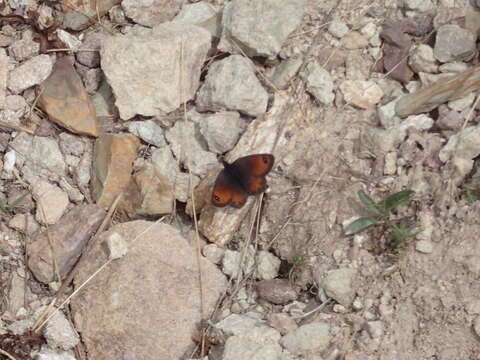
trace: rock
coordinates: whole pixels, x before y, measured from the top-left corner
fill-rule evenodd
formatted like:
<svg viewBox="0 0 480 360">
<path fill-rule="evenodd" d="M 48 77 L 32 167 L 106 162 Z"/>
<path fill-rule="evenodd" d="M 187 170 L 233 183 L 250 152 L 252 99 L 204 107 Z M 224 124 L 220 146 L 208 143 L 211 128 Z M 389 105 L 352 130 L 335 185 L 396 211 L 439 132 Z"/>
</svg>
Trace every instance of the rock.
<svg viewBox="0 0 480 360">
<path fill-rule="evenodd" d="M 473 322 L 473 329 L 475 333 L 479 338 L 480 336 L 480 316 L 477 316 Z"/>
<path fill-rule="evenodd" d="M 209 244 L 205 246 L 204 246 L 202 250 L 202 254 L 210 261 L 215 264 L 220 264 L 223 258 L 225 252 L 226 251 L 215 244 Z"/>
<path fill-rule="evenodd" d="M 16 272 L 18 271 L 13 271 L 10 278 L 9 284 L 6 284 L 6 289 L 8 289 L 8 298 L 7 296 L 8 311 L 13 314 L 17 314 L 17 312 L 25 306 L 25 294 L 26 290 L 25 286 L 26 286 L 24 276 L 22 277 Z M 24 273 L 24 268 L 21 268 L 22 272 Z"/>
<path fill-rule="evenodd" d="M 143 121 L 133 121 L 128 124 L 128 129 L 130 133 L 137 136 L 147 143 L 151 144 L 155 146 L 160 147 L 166 146 L 166 142 L 164 136 L 162 128 L 156 124 L 154 120 L 147 120 Z"/>
<path fill-rule="evenodd" d="M 221 34 L 221 14 L 216 7 L 209 3 L 205 1 L 200 1 L 195 3 L 189 4 L 184 4 L 182 8 L 179 12 L 174 19 L 174 21 L 180 21 L 192 24 L 197 25 L 204 28 L 210 32 L 213 37 L 220 38 Z"/>
<path fill-rule="evenodd" d="M 99 125 L 97 121 L 94 106 L 90 98 L 83 85 L 82 81 L 67 57 L 64 57 L 57 60 L 51 74 L 42 84 L 42 91 L 39 98 L 39 104 L 49 116 L 49 119 L 72 132 L 82 135 L 99 136 Z"/>
<path fill-rule="evenodd" d="M 456 74 L 466 71 L 469 67 L 466 63 L 462 62 L 452 62 L 450 63 L 446 63 L 442 65 L 439 66 L 439 71 L 442 73 L 458 73 Z"/>
<path fill-rule="evenodd" d="M 101 46 L 108 35 L 109 34 L 101 30 L 99 31 L 91 32 L 86 34 L 84 39 L 78 51 L 75 55 L 77 61 L 81 64 L 90 68 L 95 68 L 100 66 L 100 54 Z"/>
<path fill-rule="evenodd" d="M 236 278 L 240 270 L 244 273 L 248 273 L 251 271 L 254 264 L 254 258 L 253 260 L 254 251 L 253 247 L 250 247 L 247 252 L 243 260 L 243 264 L 241 263 L 242 259 L 242 253 L 238 251 L 229 250 L 227 249 L 224 254 L 222 261 L 222 270 L 224 274 L 233 278 Z"/>
<path fill-rule="evenodd" d="M 135 22 L 147 27 L 153 27 L 162 23 L 172 20 L 180 9 L 182 4 L 182 0 L 122 0 L 122 7 L 127 17 L 131 18 Z"/>
<path fill-rule="evenodd" d="M 73 351 L 63 351 L 49 348 L 47 345 L 43 345 L 40 351 L 36 356 L 36 360 L 76 360 L 76 358 Z"/>
<path fill-rule="evenodd" d="M 88 262 L 84 262 L 74 280 L 76 289 L 96 270 L 107 261 L 107 255 L 100 243 L 114 231 L 127 240 L 129 247 L 129 255 L 113 262 L 101 272 L 73 299 L 71 304 L 76 328 L 82 335 L 84 343 L 90 357 L 97 359 L 116 359 L 126 355 L 146 360 L 169 359 L 180 359 L 191 345 L 191 336 L 202 317 L 199 293 L 198 266 L 195 251 L 181 234 L 170 225 L 141 221 L 134 221 L 113 226 L 110 230 L 102 235 L 94 248 Z M 203 296 L 204 316 L 208 317 L 213 310 L 218 299 L 226 289 L 227 282 L 216 266 L 201 258 L 201 267 L 203 275 Z M 104 346 L 105 342 L 117 345 L 113 346 Z M 129 311 L 118 311 L 128 307 Z"/>
<path fill-rule="evenodd" d="M 400 81 L 404 83 L 408 83 L 412 77 L 413 73 L 407 64 L 407 60 L 411 45 L 411 39 L 404 33 L 404 29 L 401 23 L 394 21 L 389 21 L 384 23 L 380 36 L 384 41 L 384 45 L 383 56 L 384 54 L 383 64 L 385 72 L 389 73 L 391 78 Z"/>
<path fill-rule="evenodd" d="M 40 44 L 33 40 L 33 34 L 32 30 L 28 29 L 22 33 L 22 38 L 13 42 L 9 48 L 9 53 L 19 62 L 26 60 L 38 54 L 40 49 Z"/>
<path fill-rule="evenodd" d="M 26 89 L 43 82 L 50 74 L 53 68 L 53 62 L 49 55 L 38 55 L 24 62 L 9 73 L 8 82 L 8 87 L 12 92 L 17 94 L 22 92 Z"/>
<path fill-rule="evenodd" d="M 268 97 L 267 93 L 255 75 L 254 69 L 249 61 L 240 55 L 233 55 L 214 63 L 210 67 L 204 82 L 199 91 L 196 98 L 197 108 L 201 111 L 218 111 L 223 109 L 236 110 L 250 116 L 258 116 L 266 112 Z"/>
<path fill-rule="evenodd" d="M 6 93 L 7 84 L 8 70 L 9 58 L 6 54 L 5 50 L 1 49 L 0 52 L 0 109 L 3 109 L 5 107 Z"/>
<path fill-rule="evenodd" d="M 319 284 L 321 284 L 327 295 L 332 298 L 340 304 L 348 308 L 352 303 L 355 296 L 356 291 L 355 287 L 355 283 L 356 270 L 349 268 L 340 268 L 342 269 L 333 270 L 328 272 L 323 280 L 319 281 L 317 280 Z"/>
<path fill-rule="evenodd" d="M 215 325 L 216 328 L 224 332 L 228 336 L 232 336 L 245 334 L 249 332 L 256 327 L 264 327 L 266 326 L 264 321 L 257 318 L 251 316 L 235 314 L 231 314 L 216 324 Z"/>
<path fill-rule="evenodd" d="M 283 313 L 273 313 L 268 315 L 267 319 L 270 326 L 271 326 L 280 332 L 281 335 L 284 335 L 288 333 L 297 329 L 298 327 L 297 323 L 287 314 Z"/>
<path fill-rule="evenodd" d="M 90 145 L 84 153 L 81 158 L 77 166 L 74 170 L 74 176 L 76 181 L 79 186 L 84 187 L 88 186 L 91 176 L 91 167 L 93 156 L 93 151 Z"/>
<path fill-rule="evenodd" d="M 280 1 L 272 0 L 260 0 L 256 1 L 242 0 L 238 0 L 224 7 L 222 25 L 223 28 L 222 35 L 218 48 L 222 51 L 232 53 L 244 53 L 249 57 L 259 56 L 273 59 L 277 55 L 288 36 L 300 25 L 305 9 L 305 0 L 284 0 Z M 236 47 L 240 46 L 242 51 Z"/>
<path fill-rule="evenodd" d="M 40 227 L 33 216 L 30 214 L 16 214 L 9 220 L 8 226 L 23 233 L 29 235 L 27 236 L 32 236 Z"/>
<path fill-rule="evenodd" d="M 438 72 L 438 65 L 435 58 L 433 53 L 433 49 L 429 46 L 424 44 L 419 44 L 418 46 L 414 47 L 410 54 L 408 63 L 414 72 L 418 73 L 421 72 L 434 73 Z"/>
<path fill-rule="evenodd" d="M 42 224 L 55 224 L 63 215 L 69 204 L 69 199 L 67 194 L 57 186 L 43 180 L 39 180 L 32 184 L 32 195 L 36 202 L 36 214 L 35 216 L 37 221 Z"/>
<path fill-rule="evenodd" d="M 395 111 L 395 105 L 397 100 L 394 100 L 384 105 L 380 106 L 377 107 L 377 114 L 381 125 L 386 129 L 390 128 L 394 125 Z"/>
<path fill-rule="evenodd" d="M 389 152 L 385 155 L 384 174 L 385 175 L 393 175 L 396 173 L 397 167 L 397 152 Z"/>
<path fill-rule="evenodd" d="M 69 50 L 70 49 L 75 51 L 79 51 L 78 50 L 82 43 L 77 37 L 64 30 L 58 28 L 55 32 L 59 40 L 63 42 Z"/>
<path fill-rule="evenodd" d="M 378 321 L 367 321 L 365 325 L 365 327 L 368 333 L 372 339 L 379 339 L 383 337 L 384 330 L 384 326 L 382 321 L 376 320 Z"/>
<path fill-rule="evenodd" d="M 24 98 L 18 95 L 10 95 L 5 97 L 5 110 L 0 111 L 0 120 L 5 123 L 14 127 L 21 126 L 22 119 L 23 119 L 26 113 L 28 106 Z"/>
<path fill-rule="evenodd" d="M 238 112 L 230 112 L 226 111 L 212 114 L 199 114 L 195 115 L 196 120 L 199 123 L 200 131 L 207 143 L 209 151 L 219 154 L 225 153 L 233 148 L 237 142 L 241 134 L 246 129 L 246 123 L 240 116 Z M 195 119 L 191 117 L 194 122 Z"/>
<path fill-rule="evenodd" d="M 369 79 L 370 75 L 370 69 L 372 68 L 372 64 L 370 61 L 366 61 L 365 56 L 356 52 L 354 52 L 348 56 L 345 61 L 345 78 L 351 80 L 365 80 Z"/>
<path fill-rule="evenodd" d="M 420 12 L 424 12 L 433 9 L 434 7 L 433 3 L 429 0 L 403 0 L 403 5 L 406 9 Z"/>
<path fill-rule="evenodd" d="M 59 134 L 59 145 L 61 150 L 64 154 L 69 155 L 81 156 L 84 152 L 86 147 L 84 142 L 81 137 L 71 134 L 67 132 L 63 132 Z"/>
<path fill-rule="evenodd" d="M 194 123 L 190 121 L 177 121 L 173 127 L 167 130 L 166 134 L 166 138 L 169 143 L 171 148 L 177 159 L 183 166 L 195 174 L 204 177 L 209 167 L 210 166 L 217 163 L 216 155 L 205 150 L 204 147 L 199 138 L 198 131 Z"/>
<path fill-rule="evenodd" d="M 433 245 L 431 241 L 429 240 L 420 240 L 416 242 L 415 245 L 416 250 L 422 253 L 428 254 L 433 252 Z"/>
<path fill-rule="evenodd" d="M 22 167 L 23 177 L 25 181 L 33 181 L 40 176 L 54 180 L 59 180 L 57 179 L 66 175 L 66 165 L 62 154 L 56 141 L 50 138 L 37 136 L 31 136 L 25 133 L 21 133 L 12 141 L 12 145 L 17 154 L 17 166 Z"/>
<path fill-rule="evenodd" d="M 356 31 L 351 31 L 342 38 L 342 47 L 348 50 L 362 49 L 368 47 L 369 42 L 368 41 L 362 34 Z"/>
<path fill-rule="evenodd" d="M 458 112 L 462 112 L 462 111 L 471 107 L 474 102 L 476 97 L 474 92 L 472 92 L 463 97 L 459 99 L 448 102 L 448 106 L 449 108 Z"/>
<path fill-rule="evenodd" d="M 304 72 L 300 74 L 303 79 L 306 83 L 307 91 L 313 95 L 317 101 L 318 101 L 322 104 L 327 105 L 332 103 L 335 97 L 333 92 L 334 86 L 333 81 L 331 77 L 329 72 L 322 68 L 316 63 L 309 63 L 306 67 Z"/>
<path fill-rule="evenodd" d="M 350 104 L 354 105 L 362 109 L 367 109 L 372 107 L 380 101 L 384 94 L 382 90 L 375 82 L 371 80 L 365 81 L 358 80 L 354 81 L 346 80 L 341 83 L 339 87 L 343 94 L 346 102 Z"/>
<path fill-rule="evenodd" d="M 247 332 L 242 333 L 242 334 L 229 337 L 226 341 L 222 359 L 225 360 L 236 360 L 251 359 L 274 360 L 279 359 L 282 352 L 282 349 L 278 343 L 280 339 L 280 334 L 275 330 L 267 326 L 263 326 L 259 327 L 256 327 Z"/>
<path fill-rule="evenodd" d="M 259 297 L 274 304 L 285 304 L 292 301 L 297 299 L 298 295 L 291 285 L 287 279 L 274 279 L 270 280 L 264 280 L 256 282 L 256 288 Z"/>
<path fill-rule="evenodd" d="M 83 0 L 75 2 L 73 6 L 70 0 L 66 1 L 64 0 L 61 9 L 63 16 L 63 27 L 77 31 L 83 30 L 92 24 L 92 19 L 97 19 L 104 16 L 112 6 L 121 2 L 121 0 L 104 0 L 100 1 L 90 0 Z"/>
<path fill-rule="evenodd" d="M 446 145 L 440 150 L 439 156 L 440 160 L 445 163 L 452 157 L 456 157 L 471 160 L 477 157 L 480 153 L 480 126 L 471 126 L 462 130 L 458 133 L 450 137 Z"/>
<path fill-rule="evenodd" d="M 475 55 L 475 36 L 469 31 L 462 28 L 457 25 L 452 25 L 448 24 L 446 25 L 442 25 L 437 31 L 434 49 L 434 55 L 436 59 L 443 63 L 447 62 L 463 60 L 468 61 Z"/>
<path fill-rule="evenodd" d="M 13 150 L 9 150 L 11 151 L 7 151 L 4 156 L 3 169 L 6 173 L 12 173 L 13 169 L 15 168 L 16 158 L 16 152 Z"/>
<path fill-rule="evenodd" d="M 344 37 L 349 31 L 348 27 L 343 21 L 339 20 L 334 20 L 332 21 L 331 21 L 328 27 L 328 31 L 334 36 L 340 39 Z"/>
<path fill-rule="evenodd" d="M 127 254 L 128 250 L 128 244 L 124 238 L 120 235 L 116 233 L 111 233 L 106 240 L 106 244 L 108 251 L 108 256 L 109 260 L 113 260 L 122 258 Z"/>
<path fill-rule="evenodd" d="M 29 244 L 29 251 L 28 266 L 37 279 L 44 283 L 49 283 L 55 280 L 49 236 L 54 247 L 56 261 L 60 275 L 63 278 L 71 270 L 78 259 L 85 245 L 96 230 L 105 216 L 105 211 L 95 204 L 90 205 L 80 205 L 73 208 L 54 225 L 38 235 L 32 244 Z"/>
<path fill-rule="evenodd" d="M 303 325 L 282 337 L 280 344 L 291 353 L 295 355 L 299 355 L 307 351 L 313 351 L 311 350 L 320 351 L 325 350 L 328 346 L 331 340 L 330 327 L 327 323 L 321 322 L 315 322 L 309 324 Z"/>
<path fill-rule="evenodd" d="M 76 332 L 69 321 L 61 311 L 57 311 L 55 315 L 50 318 L 43 329 L 43 334 L 48 344 L 52 348 L 59 348 L 65 350 L 71 349 L 81 342 L 79 336 Z"/>
<path fill-rule="evenodd" d="M 295 76 L 303 63 L 303 59 L 300 57 L 294 57 L 282 62 L 276 67 L 274 72 L 270 78 L 271 83 L 278 89 L 282 90 L 287 88 L 290 82 Z"/>
<path fill-rule="evenodd" d="M 116 113 L 115 100 L 112 90 L 104 78 L 101 82 L 99 87 L 97 91 L 92 97 L 92 101 L 93 101 L 97 118 L 110 118 Z"/>
<path fill-rule="evenodd" d="M 269 280 L 273 279 L 277 277 L 281 262 L 279 258 L 278 258 L 270 252 L 261 250 L 257 254 L 256 258 L 257 268 L 257 279 L 264 280 Z"/>
<path fill-rule="evenodd" d="M 101 53 L 101 64 L 106 77 L 116 96 L 116 103 L 122 119 L 126 120 L 131 118 L 137 114 L 145 116 L 154 116 L 173 111 L 183 102 L 193 98 L 198 87 L 201 73 L 201 69 L 211 45 L 211 36 L 209 32 L 194 25 L 177 22 L 170 22 L 157 26 L 152 29 L 141 29 L 133 30 L 126 35 L 118 35 L 107 38 L 104 42 Z"/>
<path fill-rule="evenodd" d="M 96 140 L 93 159 L 92 196 L 99 205 L 103 207 L 108 207 L 122 191 L 126 189 L 130 181 L 131 177 L 133 161 L 136 157 L 139 144 L 138 138 L 132 135 L 116 134 L 102 135 Z"/>
</svg>

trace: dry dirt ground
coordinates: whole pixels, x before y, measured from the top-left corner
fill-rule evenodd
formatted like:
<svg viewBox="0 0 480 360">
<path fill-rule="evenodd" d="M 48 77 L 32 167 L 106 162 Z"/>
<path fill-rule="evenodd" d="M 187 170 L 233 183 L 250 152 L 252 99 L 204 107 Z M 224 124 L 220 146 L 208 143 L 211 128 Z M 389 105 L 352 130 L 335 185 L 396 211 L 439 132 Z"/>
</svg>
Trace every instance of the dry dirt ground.
<svg viewBox="0 0 480 360">
<path fill-rule="evenodd" d="M 265 197 L 262 218 L 257 240 L 259 248 L 270 249 L 283 260 L 283 276 L 290 279 L 301 294 L 299 300 L 315 305 L 318 291 L 314 281 L 319 275 L 340 265 L 351 264 L 359 271 L 355 285 L 361 304 L 355 311 L 335 312 L 331 306 L 305 319 L 305 323 L 327 319 L 339 329 L 332 343 L 332 349 L 337 349 L 339 358 L 364 360 L 371 359 L 480 360 L 480 338 L 473 329 L 480 316 L 480 226 L 478 201 L 467 201 L 459 191 L 447 191 L 449 172 L 445 170 L 418 170 L 419 163 L 404 166 L 402 174 L 383 176 L 384 155 L 378 147 L 372 128 L 379 128 L 376 109 L 360 110 L 344 103 L 338 90 L 334 106 L 320 107 L 306 91 L 298 78 L 289 90 L 282 92 L 291 106 L 285 106 L 286 134 L 277 153 L 278 164 L 269 176 L 269 191 Z M 404 188 L 413 188 L 417 190 L 411 205 L 402 215 L 409 216 L 414 227 L 431 229 L 432 252 L 426 253 L 416 251 L 414 239 L 408 239 L 399 249 L 393 250 L 379 245 L 384 239 L 385 232 L 374 231 L 355 238 L 345 236 L 343 223 L 363 213 L 356 191 L 363 190 L 377 200 Z M 296 47 L 309 52 L 309 56 L 326 59 L 324 48 L 330 48 L 329 39 L 321 36 L 325 15 L 335 8 L 333 15 L 349 24 L 356 24 L 368 6 L 387 10 L 382 16 L 390 19 L 399 15 L 399 9 L 389 12 L 388 1 L 336 1 L 308 0 L 305 19 L 295 36 L 291 36 L 286 47 Z M 401 86 L 380 74 L 371 72 L 375 59 L 368 59 L 358 67 L 364 68 L 388 90 Z M 248 215 L 229 247 L 239 249 L 249 236 L 251 225 Z M 365 321 L 381 321 L 382 333 L 374 336 L 365 328 Z M 345 66 L 329 68 L 334 79 L 344 78 Z M 21 241 L 20 235 L 3 224 L 4 236 Z M 341 51 L 329 59 L 359 55 Z M 267 311 L 277 312 L 277 306 L 261 303 Z M 9 272 L 13 270 L 2 263 L 1 272 Z M 246 282 L 247 292 L 251 284 Z"/>
</svg>

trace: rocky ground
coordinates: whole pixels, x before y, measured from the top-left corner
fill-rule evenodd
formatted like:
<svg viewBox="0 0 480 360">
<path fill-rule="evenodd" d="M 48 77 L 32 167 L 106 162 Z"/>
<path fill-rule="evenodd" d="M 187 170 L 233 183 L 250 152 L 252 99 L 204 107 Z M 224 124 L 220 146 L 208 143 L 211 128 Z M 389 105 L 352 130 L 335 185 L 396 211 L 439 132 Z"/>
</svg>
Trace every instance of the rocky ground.
<svg viewBox="0 0 480 360">
<path fill-rule="evenodd" d="M 480 0 L 233 0 L 185 1 L 181 0 L 27 1 L 13 0 L 0 3 L 0 359 L 56 360 L 138 359 L 283 360 L 303 359 L 334 360 L 401 359 L 480 360 L 480 263 L 479 178 L 480 132 L 479 69 Z M 268 188 L 264 195 L 250 196 L 243 207 L 215 207 L 211 202 L 212 188 L 224 161 L 231 163 L 242 156 L 267 152 L 275 155 L 275 164 L 267 176 Z"/>
</svg>

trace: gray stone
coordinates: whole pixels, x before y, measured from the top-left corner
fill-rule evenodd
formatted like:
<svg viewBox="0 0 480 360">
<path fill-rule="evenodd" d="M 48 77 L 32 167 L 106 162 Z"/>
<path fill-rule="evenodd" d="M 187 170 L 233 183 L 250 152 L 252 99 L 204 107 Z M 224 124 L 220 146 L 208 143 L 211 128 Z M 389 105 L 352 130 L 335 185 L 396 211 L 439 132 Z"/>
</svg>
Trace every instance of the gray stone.
<svg viewBox="0 0 480 360">
<path fill-rule="evenodd" d="M 411 50 L 408 62 L 413 71 L 417 73 L 421 72 L 434 73 L 438 72 L 438 65 L 435 58 L 433 53 L 433 49 L 429 46 L 425 44 L 420 44 Z"/>
<path fill-rule="evenodd" d="M 26 61 L 10 72 L 8 80 L 8 88 L 14 93 L 19 93 L 32 86 L 39 84 L 49 76 L 53 68 L 53 62 L 49 55 L 38 55 Z"/>
<path fill-rule="evenodd" d="M 358 80 L 346 80 L 341 83 L 339 87 L 342 92 L 344 96 L 345 101 L 350 104 L 354 105 L 362 109 L 367 109 L 372 107 L 380 101 L 384 94 L 381 88 L 374 81 L 370 80 L 366 81 Z"/>
<path fill-rule="evenodd" d="M 287 88 L 290 82 L 295 76 L 303 63 L 303 59 L 300 57 L 292 57 L 287 60 L 282 62 L 276 67 L 274 72 L 270 78 L 270 80 L 276 88 L 281 90 Z"/>
<path fill-rule="evenodd" d="M 240 266 L 243 264 L 240 264 L 242 258 L 242 254 L 238 251 L 229 250 L 227 249 L 224 254 L 222 261 L 222 269 L 223 273 L 235 279 L 240 270 L 247 274 L 251 270 L 254 263 L 253 257 L 254 249 L 250 248 L 246 255 L 244 259 L 244 263 L 241 269 Z"/>
<path fill-rule="evenodd" d="M 182 0 L 122 0 L 122 7 L 127 17 L 131 18 L 136 23 L 149 27 L 153 27 L 162 23 L 172 20 L 179 10 L 183 2 Z"/>
<path fill-rule="evenodd" d="M 301 73 L 301 77 L 303 78 L 306 83 L 307 87 L 307 91 L 313 95 L 317 101 L 318 101 L 322 104 L 327 105 L 332 103 L 335 97 L 333 92 L 334 86 L 333 81 L 331 77 L 329 72 L 319 66 L 316 62 L 312 62 L 307 65 L 304 72 Z"/>
<path fill-rule="evenodd" d="M 393 126 L 395 122 L 394 123 L 395 113 L 395 105 L 397 101 L 398 100 L 394 100 L 384 105 L 379 106 L 377 109 L 377 114 L 381 125 L 386 129 L 387 129 Z"/>
<path fill-rule="evenodd" d="M 474 56 L 476 47 L 474 34 L 456 25 L 446 24 L 448 25 L 442 25 L 437 31 L 434 52 L 434 56 L 441 62 L 461 61 L 463 60 L 467 61 Z"/>
<path fill-rule="evenodd" d="M 100 67 L 100 54 L 99 52 L 103 43 L 103 42 L 108 35 L 106 32 L 96 31 L 97 32 L 87 33 L 78 51 L 75 56 L 78 62 L 83 65 L 91 68 Z"/>
<path fill-rule="evenodd" d="M 10 45 L 9 50 L 10 54 L 19 62 L 23 61 L 32 57 L 33 56 L 38 54 L 40 49 L 40 44 L 33 40 L 33 34 L 32 30 L 28 29 L 22 33 L 22 39 L 18 40 L 14 42 Z"/>
<path fill-rule="evenodd" d="M 116 102 L 121 118 L 126 120 L 136 115 L 151 116 L 159 115 L 173 111 L 183 102 L 193 98 L 199 84 L 201 69 L 211 44 L 211 36 L 208 31 L 194 25 L 177 22 L 169 22 L 150 29 L 135 28 L 126 35 L 118 35 L 107 38 L 104 42 L 101 53 L 101 60 L 102 68 L 116 97 Z"/>
<path fill-rule="evenodd" d="M 368 321 L 365 325 L 365 327 L 367 331 L 372 339 L 378 339 L 382 338 L 384 331 L 384 326 L 382 321 L 376 320 L 378 321 Z"/>
<path fill-rule="evenodd" d="M 318 282 L 326 292 L 328 296 L 332 298 L 340 304 L 348 308 L 352 303 L 356 293 L 355 284 L 356 270 L 349 268 L 340 268 L 342 269 L 333 270 L 328 272 L 323 280 L 318 281 Z"/>
<path fill-rule="evenodd" d="M 453 156 L 469 160 L 476 158 L 480 153 L 480 126 L 471 126 L 462 130 L 457 134 L 451 136 L 448 141 L 446 145 L 442 148 L 439 154 L 439 157 L 442 162 L 446 162 Z"/>
<path fill-rule="evenodd" d="M 451 63 L 446 63 L 440 66 L 439 67 L 439 71 L 442 73 L 460 73 L 466 71 L 469 67 L 466 63 L 462 62 L 449 62 Z"/>
<path fill-rule="evenodd" d="M 466 109 L 471 107 L 475 100 L 476 96 L 474 92 L 470 92 L 472 93 L 469 93 L 465 96 L 459 99 L 453 100 L 448 102 L 448 106 L 449 108 L 458 112 L 461 112 Z"/>
<path fill-rule="evenodd" d="M 428 254 L 433 252 L 433 245 L 431 241 L 429 240 L 420 240 L 416 242 L 415 246 L 416 250 L 422 253 Z"/>
<path fill-rule="evenodd" d="M 319 351 L 325 350 L 328 346 L 331 340 L 330 327 L 327 323 L 321 322 L 316 322 L 304 325 L 303 325 L 284 336 L 280 341 L 281 345 L 291 353 L 295 355 L 299 355 L 305 352 L 314 350 Z"/>
<path fill-rule="evenodd" d="M 273 279 L 269 280 L 261 280 L 256 283 L 256 289 L 259 297 L 274 304 L 285 304 L 292 301 L 297 299 L 298 295 L 293 287 L 287 279 Z"/>
<path fill-rule="evenodd" d="M 246 122 L 240 118 L 239 112 L 220 112 L 213 114 L 203 114 L 205 115 L 198 114 L 200 131 L 207 143 L 210 151 L 218 154 L 222 154 L 232 149 L 235 145 L 240 137 L 241 133 L 246 129 Z"/>
<path fill-rule="evenodd" d="M 176 21 L 180 21 L 197 25 L 206 29 L 216 38 L 220 38 L 221 32 L 221 15 L 216 7 L 209 3 L 205 1 L 198 1 L 200 2 L 189 4 L 184 4 L 180 11 L 174 19 Z"/>
<path fill-rule="evenodd" d="M 194 123 L 190 121 L 177 121 L 173 127 L 167 130 L 166 137 L 177 160 L 193 173 L 200 176 L 204 176 L 210 166 L 217 163 L 217 158 L 214 154 L 205 150 L 203 145 L 200 141 L 197 128 Z"/>
<path fill-rule="evenodd" d="M 198 92 L 196 101 L 197 107 L 200 111 L 217 111 L 226 109 L 235 110 L 250 116 L 258 116 L 266 112 L 268 97 L 267 93 L 256 76 L 252 64 L 241 55 L 233 55 L 214 63 L 210 67 L 204 83 Z"/>
<path fill-rule="evenodd" d="M 258 252 L 256 257 L 257 269 L 257 279 L 266 280 L 273 279 L 277 277 L 281 262 L 279 258 L 267 251 L 262 250 Z"/>
<path fill-rule="evenodd" d="M 43 329 L 43 334 L 48 344 L 52 348 L 59 348 L 65 350 L 71 349 L 77 345 L 80 341 L 79 336 L 74 329 L 71 324 L 62 312 L 58 311 L 55 315 L 50 318 Z"/>
<path fill-rule="evenodd" d="M 74 279 L 75 287 L 80 286 L 96 270 L 109 259 L 101 243 L 111 232 L 116 232 L 127 240 L 129 247 L 129 255 L 112 262 L 72 299 L 72 312 L 77 331 L 81 332 L 86 349 L 91 359 L 118 359 L 126 356 L 143 360 L 178 359 L 185 354 L 192 344 L 191 336 L 202 316 L 210 316 L 219 297 L 225 292 L 227 284 L 225 277 L 214 264 L 205 259 L 200 258 L 203 277 L 203 300 L 202 304 L 199 296 L 198 267 L 195 250 L 178 230 L 166 224 L 143 221 L 134 221 L 116 225 L 100 237 L 87 261 L 83 263 Z M 116 345 L 105 347 L 106 343 Z M 130 309 L 123 312 L 119 309 Z"/>
<path fill-rule="evenodd" d="M 280 339 L 280 334 L 276 330 L 266 326 L 261 326 L 259 327 L 255 327 L 250 330 L 239 335 L 229 337 L 226 341 L 222 359 L 228 360 L 260 359 L 265 360 L 278 360 L 282 352 L 282 349 L 278 343 Z"/>
<path fill-rule="evenodd" d="M 255 1 L 245 0 L 238 0 L 227 4 L 224 10 L 222 22 L 223 30 L 221 39 L 218 48 L 223 51 L 233 53 L 242 53 L 236 46 L 241 46 L 243 52 L 250 57 L 257 56 L 273 58 L 277 55 L 288 36 L 300 25 L 305 9 L 305 0 L 259 0 Z"/>
<path fill-rule="evenodd" d="M 334 36 L 340 39 L 341 38 L 346 35 L 349 31 L 349 29 L 347 25 L 342 21 L 338 20 L 334 20 L 332 21 L 331 21 L 328 27 L 328 31 Z"/>
<path fill-rule="evenodd" d="M 166 142 L 164 136 L 162 128 L 156 124 L 156 122 L 152 120 L 146 120 L 144 121 L 133 121 L 128 124 L 128 129 L 130 133 L 139 137 L 147 143 L 160 147 L 166 146 Z"/>
<path fill-rule="evenodd" d="M 208 244 L 202 248 L 202 254 L 210 261 L 215 264 L 220 264 L 224 255 L 225 251 L 226 250 L 220 247 L 215 244 Z"/>
<path fill-rule="evenodd" d="M 61 189 L 59 187 L 44 180 L 39 179 L 32 184 L 32 195 L 36 202 L 36 214 L 35 216 L 37 221 L 42 224 L 55 224 L 62 216 L 69 204 L 69 199 L 67 194 Z"/>
<path fill-rule="evenodd" d="M 269 325 L 278 330 L 282 336 L 288 333 L 297 329 L 298 327 L 297 323 L 287 314 L 283 313 L 270 313 L 267 318 Z"/>
<path fill-rule="evenodd" d="M 123 257 L 127 254 L 128 250 L 128 244 L 124 238 L 119 234 L 114 232 L 109 235 L 106 240 L 106 244 L 108 251 L 108 256 L 110 260 L 118 259 Z"/>
<path fill-rule="evenodd" d="M 82 43 L 77 37 L 64 30 L 60 29 L 56 29 L 56 34 L 61 41 L 65 44 L 67 48 L 77 51 L 80 47 Z"/>
<path fill-rule="evenodd" d="M 52 349 L 46 345 L 43 345 L 40 351 L 36 356 L 36 360 L 76 360 L 76 358 L 73 351 L 72 350 L 68 351 L 63 351 L 56 349 Z"/>
<path fill-rule="evenodd" d="M 60 148 L 64 154 L 69 154 L 77 156 L 81 156 L 85 150 L 85 143 L 81 137 L 67 132 L 59 133 L 59 144 Z"/>
<path fill-rule="evenodd" d="M 416 11 L 420 12 L 424 12 L 428 10 L 430 10 L 434 8 L 434 6 L 431 0 L 403 0 L 403 6 L 407 9 Z"/>
</svg>

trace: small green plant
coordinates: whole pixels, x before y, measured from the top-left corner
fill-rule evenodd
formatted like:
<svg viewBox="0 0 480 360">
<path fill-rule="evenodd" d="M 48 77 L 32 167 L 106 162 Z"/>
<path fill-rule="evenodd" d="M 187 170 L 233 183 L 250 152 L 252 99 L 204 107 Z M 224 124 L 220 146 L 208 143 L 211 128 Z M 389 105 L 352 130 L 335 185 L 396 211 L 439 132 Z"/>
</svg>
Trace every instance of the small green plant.
<svg viewBox="0 0 480 360">
<path fill-rule="evenodd" d="M 15 208 L 17 208 L 24 199 L 28 194 L 28 192 L 25 193 L 16 199 L 10 204 L 2 203 L 4 202 L 0 201 L 0 211 L 6 214 L 12 213 Z"/>
<path fill-rule="evenodd" d="M 295 254 L 297 255 L 293 255 L 291 263 L 292 265 L 289 271 L 288 276 L 289 280 L 292 284 L 296 282 L 298 276 L 298 272 L 300 268 L 305 262 L 305 260 L 303 256 L 299 254 Z"/>
<path fill-rule="evenodd" d="M 393 219 L 392 217 L 399 207 L 404 206 L 408 206 L 414 193 L 412 190 L 403 190 L 387 197 L 380 202 L 376 202 L 368 195 L 362 191 L 358 191 L 358 198 L 371 215 L 362 217 L 354 221 L 347 226 L 345 230 L 345 235 L 352 235 L 367 229 L 373 226 L 379 226 L 383 227 L 384 231 L 392 234 L 393 238 L 391 244 L 392 248 L 397 248 L 409 238 L 414 236 L 408 228 L 401 221 L 401 219 Z"/>
</svg>

